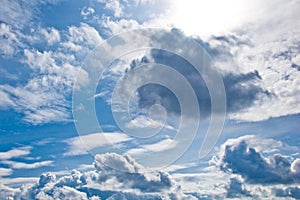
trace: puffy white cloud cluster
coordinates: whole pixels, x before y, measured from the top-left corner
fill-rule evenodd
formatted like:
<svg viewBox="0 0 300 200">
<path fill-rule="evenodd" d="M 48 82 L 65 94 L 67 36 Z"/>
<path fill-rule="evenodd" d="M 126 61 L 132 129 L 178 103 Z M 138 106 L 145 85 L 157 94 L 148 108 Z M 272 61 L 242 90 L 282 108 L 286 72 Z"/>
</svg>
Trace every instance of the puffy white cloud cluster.
<svg viewBox="0 0 300 200">
<path fill-rule="evenodd" d="M 79 66 L 79 62 L 94 48 L 103 40 L 96 29 L 86 24 L 82 23 L 78 26 L 70 26 L 67 31 L 62 34 L 54 28 L 41 28 L 36 32 L 32 32 L 31 36 L 26 33 L 14 30 L 8 25 L 0 23 L 0 28 L 3 32 L 4 37 L 1 37 L 2 51 L 8 56 L 18 54 L 15 59 L 22 65 L 26 66 L 30 72 L 31 76 L 27 81 L 15 86 L 4 84 L 0 84 L 0 93 L 3 97 L 0 101 L 0 109 L 12 108 L 16 111 L 22 113 L 24 121 L 34 124 L 39 124 L 43 123 L 67 121 L 71 118 L 70 114 L 71 106 L 70 97 L 74 82 L 77 81 L 80 85 L 85 83 L 88 79 L 87 74 Z M 35 45 L 44 45 L 45 49 L 35 49 Z M 76 75 L 80 69 L 81 75 L 76 81 Z M 22 43 L 17 41 L 22 38 Z M 40 38 L 46 38 L 46 41 Z M 23 50 L 19 50 L 21 46 Z"/>
<path fill-rule="evenodd" d="M 134 161 L 130 156 L 126 155 L 122 156 L 114 153 L 96 154 L 94 163 L 95 169 L 90 171 L 82 172 L 75 170 L 72 171 L 70 175 L 66 175 L 58 178 L 52 173 L 46 173 L 41 175 L 39 181 L 33 185 L 25 185 L 18 189 L 12 189 L 4 186 L 0 188 L 0 198 L 28 199 L 88 199 L 92 200 L 101 199 L 193 199 L 193 197 L 189 195 L 185 195 L 180 189 L 180 188 L 168 173 L 160 171 L 149 171 L 145 168 Z"/>
<path fill-rule="evenodd" d="M 174 172 L 171 175 L 162 171 L 152 171 L 137 163 L 133 158 L 128 155 L 120 155 L 115 153 L 97 154 L 94 160 L 94 168 L 87 168 L 82 171 L 74 170 L 67 175 L 59 176 L 54 173 L 43 173 L 35 184 L 26 184 L 17 189 L 11 188 L 4 185 L 0 185 L 0 199 L 5 199 L 9 197 L 16 199 L 87 199 L 95 200 L 100 199 L 195 199 L 230 199 L 234 198 L 253 199 L 300 199 L 299 174 L 299 159 L 288 158 L 278 154 L 278 152 L 270 149 L 276 149 L 282 153 L 281 149 L 287 148 L 282 143 L 272 139 L 265 139 L 247 135 L 237 138 L 227 140 L 220 148 L 220 153 L 211 161 L 214 165 L 207 168 L 199 168 L 199 172 L 190 174 Z M 0 169 L 0 172 L 5 176 L 11 172 Z M 19 151 L 14 154 L 21 154 Z M 289 146 L 289 150 L 293 149 Z"/>
</svg>

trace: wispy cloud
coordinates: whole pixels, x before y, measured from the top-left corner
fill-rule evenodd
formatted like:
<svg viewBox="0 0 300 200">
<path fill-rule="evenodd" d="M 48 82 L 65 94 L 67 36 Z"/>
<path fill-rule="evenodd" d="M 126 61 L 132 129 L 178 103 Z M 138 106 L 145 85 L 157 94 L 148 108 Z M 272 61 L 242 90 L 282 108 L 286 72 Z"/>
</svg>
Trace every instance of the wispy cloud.
<svg viewBox="0 0 300 200">
<path fill-rule="evenodd" d="M 10 168 L 15 169 L 33 169 L 42 167 L 47 166 L 52 166 L 54 162 L 49 160 L 48 161 L 44 161 L 31 163 L 20 162 L 12 161 L 0 161 L 0 163 L 7 165 L 11 166 L 10 167 Z"/>
<path fill-rule="evenodd" d="M 137 148 L 133 148 L 128 151 L 127 153 L 131 155 L 136 156 L 138 155 L 141 156 L 145 155 L 145 153 L 158 152 L 162 152 L 171 149 L 175 148 L 178 142 L 178 141 L 168 138 L 155 143 L 145 145 L 141 145 L 141 146 Z"/>
<path fill-rule="evenodd" d="M 5 152 L 0 152 L 0 160 L 9 160 L 9 159 L 21 157 L 26 156 L 30 154 L 30 151 L 32 147 L 28 146 L 24 146 L 26 147 L 21 147 L 12 149 Z"/>
<path fill-rule="evenodd" d="M 125 134 L 121 133 L 93 133 L 91 134 L 83 135 L 65 140 L 64 142 L 68 144 L 68 148 L 67 152 L 64 153 L 65 156 L 72 156 L 79 155 L 88 154 L 88 150 L 90 150 L 98 147 L 102 147 L 108 145 L 115 145 L 119 144 L 123 142 L 127 142 L 133 139 Z"/>
<path fill-rule="evenodd" d="M 12 174 L 13 170 L 8 168 L 0 168 L 0 177 L 8 176 Z"/>
</svg>

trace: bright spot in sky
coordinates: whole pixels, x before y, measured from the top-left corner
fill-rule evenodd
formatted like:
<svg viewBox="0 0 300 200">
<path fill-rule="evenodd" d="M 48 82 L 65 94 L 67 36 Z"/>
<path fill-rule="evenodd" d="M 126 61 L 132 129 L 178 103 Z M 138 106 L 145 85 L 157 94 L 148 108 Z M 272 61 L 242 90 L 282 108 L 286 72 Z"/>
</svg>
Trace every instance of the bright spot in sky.
<svg viewBox="0 0 300 200">
<path fill-rule="evenodd" d="M 258 3 L 256 0 L 246 2 L 245 0 L 180 0 L 173 0 L 173 6 L 170 12 L 171 15 L 170 18 L 172 24 L 181 29 L 188 34 L 196 35 L 207 35 L 224 32 L 232 29 L 238 26 L 243 23 L 247 22 L 256 15 L 254 15 L 253 11 L 259 11 L 255 8 L 259 8 Z"/>
</svg>

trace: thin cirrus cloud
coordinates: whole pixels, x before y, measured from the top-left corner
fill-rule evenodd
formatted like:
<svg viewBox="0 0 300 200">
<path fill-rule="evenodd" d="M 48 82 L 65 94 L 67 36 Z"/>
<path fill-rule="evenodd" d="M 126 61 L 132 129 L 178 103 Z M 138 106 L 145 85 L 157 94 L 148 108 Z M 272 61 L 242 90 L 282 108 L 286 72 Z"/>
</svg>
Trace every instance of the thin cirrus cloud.
<svg viewBox="0 0 300 200">
<path fill-rule="evenodd" d="M 33 169 L 42 167 L 47 166 L 53 166 L 53 163 L 55 162 L 48 160 L 49 161 L 44 161 L 38 162 L 28 163 L 12 161 L 7 161 L 3 160 L 5 161 L 0 161 L 1 164 L 4 164 L 10 166 L 11 169 Z"/>
<path fill-rule="evenodd" d="M 68 146 L 68 150 L 63 154 L 66 156 L 72 156 L 88 154 L 88 150 L 92 150 L 99 147 L 103 147 L 113 145 L 117 145 L 124 142 L 128 142 L 134 139 L 130 137 L 125 134 L 121 133 L 93 133 L 91 134 L 83 135 L 65 140 L 64 142 L 69 145 Z"/>
<path fill-rule="evenodd" d="M 9 159 L 21 157 L 26 156 L 30 154 L 30 151 L 32 147 L 28 146 L 24 146 L 26 147 L 21 147 L 12 149 L 4 152 L 0 152 L 0 160 L 9 160 Z"/>
</svg>

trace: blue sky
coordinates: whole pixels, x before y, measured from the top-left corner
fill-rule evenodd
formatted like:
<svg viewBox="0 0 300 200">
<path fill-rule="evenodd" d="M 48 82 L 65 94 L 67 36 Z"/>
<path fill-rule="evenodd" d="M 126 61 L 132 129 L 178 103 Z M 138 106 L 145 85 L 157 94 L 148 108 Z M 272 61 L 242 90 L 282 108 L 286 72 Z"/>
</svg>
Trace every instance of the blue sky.
<svg viewBox="0 0 300 200">
<path fill-rule="evenodd" d="M 299 47 L 300 41 L 299 1 L 267 0 L 263 2 L 256 0 L 203 1 L 109 0 L 72 1 L 60 0 L 27 1 L 3 0 L 0 10 L 0 199 L 11 197 L 17 199 L 223 199 L 300 198 L 300 139 L 299 135 L 300 103 L 300 60 Z"/>
</svg>

